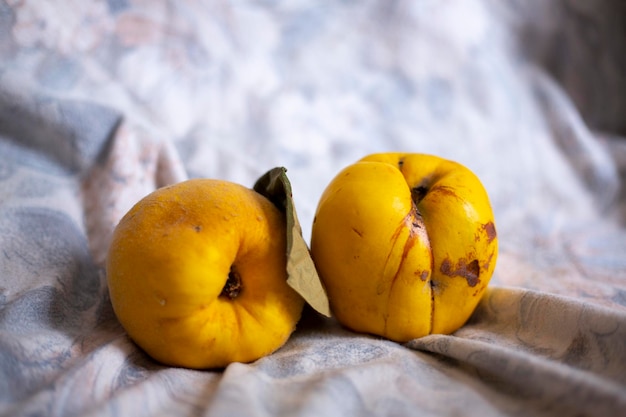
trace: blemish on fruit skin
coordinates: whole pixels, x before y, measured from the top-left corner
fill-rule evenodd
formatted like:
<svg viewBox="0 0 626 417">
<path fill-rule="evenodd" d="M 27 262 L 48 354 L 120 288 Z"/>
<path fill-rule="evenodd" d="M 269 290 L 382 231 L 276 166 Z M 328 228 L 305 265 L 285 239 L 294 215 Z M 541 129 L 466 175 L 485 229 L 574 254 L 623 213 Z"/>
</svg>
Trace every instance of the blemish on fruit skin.
<svg viewBox="0 0 626 417">
<path fill-rule="evenodd" d="M 194 230 L 199 233 L 202 229 L 202 226 L 200 225 L 196 225 L 195 227 L 194 225 Z"/>
<path fill-rule="evenodd" d="M 494 223 L 490 220 L 489 222 L 483 225 L 482 228 L 486 233 L 487 234 L 488 242 L 491 243 L 497 236 L 497 234 Z"/>
<path fill-rule="evenodd" d="M 447 283 L 441 280 L 436 280 L 430 279 L 432 280 L 428 281 L 431 290 L 432 300 L 433 304 L 434 302 L 434 296 L 438 294 L 442 294 L 445 290 L 447 287 Z"/>
<path fill-rule="evenodd" d="M 391 281 L 391 288 L 393 286 L 399 276 L 405 262 L 408 257 L 411 250 L 421 237 L 425 236 L 423 228 L 423 220 L 421 214 L 414 203 L 412 209 L 395 231 L 391 238 L 392 246 L 395 246 L 403 230 L 408 226 L 409 234 L 405 242 L 398 267 Z M 385 268 L 392 252 L 390 251 L 385 262 Z M 422 278 L 423 273 L 420 279 L 425 280 Z"/>
<path fill-rule="evenodd" d="M 363 237 L 363 232 L 362 232 L 357 229 L 353 227 L 352 230 L 355 233 L 360 237 Z"/>
<path fill-rule="evenodd" d="M 475 259 L 468 263 L 465 258 L 461 258 L 454 269 L 452 262 L 448 259 L 444 259 L 440 268 L 440 272 L 449 277 L 459 276 L 465 278 L 470 287 L 474 287 L 481 281 L 479 277 L 480 271 L 478 260 Z"/>
<path fill-rule="evenodd" d="M 491 252 L 491 253 L 483 265 L 483 269 L 485 270 L 489 270 L 491 262 L 495 254 L 495 250 Z"/>
<path fill-rule="evenodd" d="M 421 281 L 427 281 L 428 278 L 430 274 L 429 275 L 429 271 L 417 271 L 416 270 L 415 275 L 419 275 Z"/>
<path fill-rule="evenodd" d="M 456 193 L 453 188 L 448 186 L 442 185 L 433 186 L 430 190 L 431 193 L 439 193 L 452 197 L 459 199 L 459 197 Z"/>
</svg>

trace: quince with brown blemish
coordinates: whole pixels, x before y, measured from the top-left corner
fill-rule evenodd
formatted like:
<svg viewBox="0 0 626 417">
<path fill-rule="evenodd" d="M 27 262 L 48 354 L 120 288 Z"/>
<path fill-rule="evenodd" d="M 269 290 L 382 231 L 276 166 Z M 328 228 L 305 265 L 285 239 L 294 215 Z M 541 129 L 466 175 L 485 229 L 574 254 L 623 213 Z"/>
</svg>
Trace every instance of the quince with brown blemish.
<svg viewBox="0 0 626 417">
<path fill-rule="evenodd" d="M 332 180 L 320 198 L 312 228 L 311 254 L 328 295 L 332 312 L 339 322 L 354 331 L 375 334 L 400 342 L 434 333 L 449 334 L 460 328 L 472 314 L 485 291 L 494 271 L 498 252 L 498 243 L 493 212 L 485 189 L 477 176 L 463 165 L 436 156 L 421 154 L 386 153 L 370 155 L 344 169 Z"/>
</svg>

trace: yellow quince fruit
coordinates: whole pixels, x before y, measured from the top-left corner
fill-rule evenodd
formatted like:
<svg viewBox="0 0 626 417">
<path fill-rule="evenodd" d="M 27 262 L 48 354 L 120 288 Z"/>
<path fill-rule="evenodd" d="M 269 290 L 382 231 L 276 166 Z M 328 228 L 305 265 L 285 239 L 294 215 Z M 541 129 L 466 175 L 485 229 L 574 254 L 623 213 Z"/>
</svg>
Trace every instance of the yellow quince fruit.
<svg viewBox="0 0 626 417">
<path fill-rule="evenodd" d="M 446 334 L 454 332 L 466 322 L 476 307 L 492 276 L 498 252 L 497 236 L 492 209 L 486 191 L 477 176 L 460 164 L 434 156 L 421 154 L 386 153 L 370 155 L 344 169 L 332 180 L 321 196 L 312 227 L 311 254 L 321 279 L 327 291 L 332 312 L 341 324 L 356 331 L 379 335 L 395 341 L 402 342 L 433 333 Z"/>
<path fill-rule="evenodd" d="M 230 182 L 208 179 L 194 179 L 156 190 L 141 200 L 121 219 L 114 232 L 108 254 L 106 268 L 109 292 L 115 314 L 131 338 L 153 358 L 165 364 L 193 368 L 221 368 L 232 362 L 250 362 L 273 352 L 283 345 L 293 331 L 300 317 L 304 301 L 286 282 L 286 237 L 284 216 L 269 200 L 252 190 Z"/>
</svg>

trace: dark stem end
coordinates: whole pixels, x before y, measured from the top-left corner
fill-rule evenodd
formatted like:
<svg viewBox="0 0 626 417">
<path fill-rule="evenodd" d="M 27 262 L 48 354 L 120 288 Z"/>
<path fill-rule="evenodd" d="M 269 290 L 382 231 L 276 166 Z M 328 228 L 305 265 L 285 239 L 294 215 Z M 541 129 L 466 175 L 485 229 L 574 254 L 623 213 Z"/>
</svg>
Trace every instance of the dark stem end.
<svg viewBox="0 0 626 417">
<path fill-rule="evenodd" d="M 231 300 L 237 298 L 242 290 L 242 284 L 240 276 L 232 266 L 227 280 L 220 294 L 220 297 L 227 297 Z"/>
</svg>

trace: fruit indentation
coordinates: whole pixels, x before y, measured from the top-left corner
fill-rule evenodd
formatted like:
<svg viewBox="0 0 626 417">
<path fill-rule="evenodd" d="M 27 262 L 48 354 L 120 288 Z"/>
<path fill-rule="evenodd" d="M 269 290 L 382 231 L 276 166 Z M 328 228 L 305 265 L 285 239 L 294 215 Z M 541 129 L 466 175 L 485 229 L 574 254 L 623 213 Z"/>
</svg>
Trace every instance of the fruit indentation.
<svg viewBox="0 0 626 417">
<path fill-rule="evenodd" d="M 428 191 L 427 187 L 423 185 L 422 185 L 411 188 L 411 192 L 412 200 L 413 200 L 415 204 L 419 204 L 421 201 L 426 195 Z"/>
<path fill-rule="evenodd" d="M 220 294 L 220 297 L 227 297 L 231 300 L 237 298 L 242 290 L 242 284 L 241 279 L 239 275 L 232 266 L 229 273 L 228 278 Z"/>
</svg>

